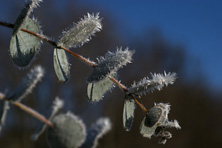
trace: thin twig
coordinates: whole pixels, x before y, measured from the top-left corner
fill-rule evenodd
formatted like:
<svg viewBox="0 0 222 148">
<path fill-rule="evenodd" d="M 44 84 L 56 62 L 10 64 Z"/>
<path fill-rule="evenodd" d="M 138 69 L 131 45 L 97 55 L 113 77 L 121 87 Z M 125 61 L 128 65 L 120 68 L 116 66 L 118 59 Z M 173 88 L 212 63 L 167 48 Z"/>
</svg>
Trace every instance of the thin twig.
<svg viewBox="0 0 222 148">
<path fill-rule="evenodd" d="M 149 111 L 137 100 L 134 96 L 133 98 L 134 100 L 137 104 L 143 111 L 147 113 Z"/>
<path fill-rule="evenodd" d="M 56 42 L 52 40 L 51 40 L 48 38 L 44 36 L 34 32 L 27 30 L 23 28 L 20 28 L 21 31 L 28 33 L 41 39 L 49 43 L 55 47 L 60 48 L 64 50 L 69 53 L 75 57 L 79 59 L 86 64 L 92 67 L 96 67 L 96 64 L 93 62 L 92 62 L 89 60 L 80 55 L 73 52 L 66 48 L 62 46 L 58 46 Z"/>
<path fill-rule="evenodd" d="M 48 38 L 44 36 L 34 32 L 27 30 L 23 28 L 20 28 L 21 31 L 28 33 L 41 39 L 49 43 L 55 47 L 60 48 L 64 50 L 72 55 L 76 57 L 85 63 L 93 67 L 94 65 L 95 67 L 95 64 L 91 64 L 93 63 L 82 56 L 77 54 L 62 46 L 58 46 L 56 42 L 52 40 L 51 40 Z"/>
<path fill-rule="evenodd" d="M 112 81 L 121 89 L 125 92 L 129 91 L 128 90 L 127 87 L 122 84 L 117 80 L 114 78 L 110 76 L 107 77 Z"/>
<path fill-rule="evenodd" d="M 93 62 L 80 55 L 73 52 L 66 48 L 62 46 L 57 47 L 60 48 L 64 50 L 74 56 L 79 59 L 86 64 L 94 68 L 96 67 L 96 64 Z"/>
<path fill-rule="evenodd" d="M 53 127 L 53 124 L 47 119 L 42 115 L 38 113 L 38 112 L 27 106 L 26 106 L 23 104 L 19 102 L 12 101 L 8 101 L 7 97 L 2 93 L 0 93 L 0 100 L 5 101 L 7 101 L 14 105 L 18 107 L 29 114 L 41 121 L 45 123 L 51 127 Z"/>
<path fill-rule="evenodd" d="M 121 89 L 125 92 L 129 91 L 128 90 L 127 87 L 122 84 L 117 80 L 114 78 L 110 76 L 108 76 L 110 80 L 111 80 Z M 145 112 L 147 113 L 148 111 L 136 98 L 131 95 L 132 97 L 140 108 Z"/>
<path fill-rule="evenodd" d="M 66 48 L 62 46 L 58 46 L 56 42 L 42 35 L 28 30 L 23 28 L 20 28 L 21 31 L 28 33 L 41 39 L 42 40 L 43 40 L 47 42 L 53 46 L 59 48 L 60 48 L 64 50 L 69 53 L 75 57 L 79 59 L 86 64 L 94 68 L 96 67 L 96 64 L 95 63 L 80 55 L 73 52 Z M 0 21 L 0 25 L 3 26 L 10 28 L 14 28 L 14 24 L 7 23 L 1 22 Z"/>
<path fill-rule="evenodd" d="M 19 102 L 16 102 L 10 101 L 12 104 L 18 107 L 26 112 L 31 115 L 43 122 L 50 126 L 50 127 L 54 127 L 53 126 L 52 122 L 47 119 L 42 115 L 37 112 L 31 108 L 27 106 L 26 106 L 23 104 Z"/>
<path fill-rule="evenodd" d="M 20 28 L 21 31 L 28 33 L 41 39 L 49 43 L 55 47 L 60 48 L 64 50 L 69 53 L 75 57 L 79 59 L 86 64 L 94 68 L 97 66 L 95 63 L 78 54 L 77 54 L 62 46 L 57 46 L 57 43 L 55 41 L 51 40 L 44 36 L 34 32 L 27 30 L 23 28 Z M 118 81 L 112 77 L 110 76 L 108 76 L 110 80 L 112 80 L 119 88 L 125 92 L 129 91 L 128 90 L 127 87 L 122 84 Z M 0 21 L 0 25 L 10 28 L 13 28 L 14 26 L 14 24 L 7 23 L 1 22 Z M 140 107 L 143 111 L 147 112 L 146 108 L 140 103 L 139 102 L 139 101 L 134 98 L 135 101 Z"/>
<path fill-rule="evenodd" d="M 42 40 L 46 41 L 47 42 L 54 46 L 57 46 L 56 42 L 52 40 L 51 40 L 48 38 L 40 34 L 27 30 L 23 28 L 20 28 L 21 31 L 28 33 L 41 39 Z"/>
</svg>

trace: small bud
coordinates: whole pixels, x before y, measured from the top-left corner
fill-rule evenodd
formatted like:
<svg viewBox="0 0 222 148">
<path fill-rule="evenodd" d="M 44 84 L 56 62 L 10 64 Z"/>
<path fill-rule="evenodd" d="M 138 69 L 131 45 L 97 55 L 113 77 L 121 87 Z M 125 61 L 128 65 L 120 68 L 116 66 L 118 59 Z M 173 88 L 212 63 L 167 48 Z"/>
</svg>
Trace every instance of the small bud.
<svg viewBox="0 0 222 148">
<path fill-rule="evenodd" d="M 129 89 L 127 93 L 128 94 L 129 94 L 144 95 L 147 93 L 154 91 L 155 89 L 160 91 L 164 86 L 168 86 L 168 84 L 173 84 L 176 78 L 176 73 L 170 73 L 170 71 L 167 75 L 165 71 L 164 74 L 151 74 L 152 78 L 153 79 L 150 79 L 147 77 L 144 78 L 140 81 L 136 83 L 135 81 Z"/>
<path fill-rule="evenodd" d="M 172 136 L 171 132 L 165 131 L 165 128 L 171 128 L 173 127 L 179 129 L 181 128 L 176 120 L 174 122 L 168 121 L 168 116 L 170 108 L 170 105 L 168 104 L 158 103 L 160 104 L 155 104 L 155 106 L 150 109 L 143 120 L 140 129 L 140 133 L 145 137 L 151 138 L 152 135 L 161 137 L 160 141 L 158 142 L 161 144 L 165 144 L 168 138 L 169 140 Z"/>
<path fill-rule="evenodd" d="M 76 148 L 82 145 L 86 137 L 86 130 L 85 126 L 81 120 L 76 116 L 68 112 L 69 113 L 56 115 L 52 120 L 53 126 L 54 127 L 50 127 L 47 131 L 47 138 L 48 144 L 50 148 Z"/>
<path fill-rule="evenodd" d="M 34 88 L 41 80 L 44 75 L 44 71 L 42 67 L 41 66 L 37 66 L 33 68 L 27 75 L 23 80 L 12 93 L 7 96 L 7 97 L 10 101 L 12 99 L 14 101 L 20 101 L 24 98 L 29 94 L 31 93 Z"/>
<path fill-rule="evenodd" d="M 84 43 L 90 40 L 92 35 L 93 35 L 97 32 L 101 30 L 102 26 L 101 24 L 101 20 L 99 17 L 99 13 L 95 14 L 97 15 L 92 14 L 92 15 L 88 13 L 88 15 L 83 18 L 85 19 L 81 19 L 81 21 L 75 25 L 74 25 L 68 29 L 66 30 L 68 31 L 63 31 L 63 34 L 61 38 L 59 39 L 58 44 L 59 46 L 63 46 L 67 48 L 74 47 L 82 46 Z"/>
<path fill-rule="evenodd" d="M 0 118 L 0 133 L 2 128 L 2 127 L 4 124 L 7 114 L 8 110 L 10 109 L 9 104 L 9 102 L 7 101 L 2 102 L 5 103 L 3 105 L 2 112 Z"/>
<path fill-rule="evenodd" d="M 104 136 L 105 134 L 111 130 L 111 127 L 112 125 L 109 119 L 110 118 L 101 118 L 97 120 L 96 123 L 93 124 L 87 132 L 87 136 L 86 140 L 82 146 L 79 148 L 96 148 L 98 144 L 98 140 Z"/>
<path fill-rule="evenodd" d="M 96 82 L 100 80 L 101 80 L 109 75 L 115 74 L 119 69 L 126 65 L 128 64 L 126 63 L 131 63 L 132 59 L 132 55 L 134 54 L 134 51 L 128 50 L 128 48 L 127 48 L 124 50 L 121 49 L 123 48 L 118 49 L 118 47 L 116 52 L 109 52 L 104 56 L 106 57 L 100 57 L 98 60 L 98 65 L 94 69 L 90 75 L 87 80 L 89 82 Z"/>
</svg>

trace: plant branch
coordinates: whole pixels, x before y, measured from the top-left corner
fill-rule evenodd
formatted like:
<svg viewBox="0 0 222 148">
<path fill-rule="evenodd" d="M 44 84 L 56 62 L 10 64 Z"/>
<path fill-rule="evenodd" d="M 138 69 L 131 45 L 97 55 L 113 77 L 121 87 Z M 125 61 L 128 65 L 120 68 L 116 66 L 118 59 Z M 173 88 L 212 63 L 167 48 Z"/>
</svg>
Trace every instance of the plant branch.
<svg viewBox="0 0 222 148">
<path fill-rule="evenodd" d="M 61 47 L 57 47 L 62 49 L 69 53 L 75 57 L 79 59 L 86 64 L 94 68 L 96 67 L 96 64 L 93 62 L 80 55 L 73 52 L 66 48 L 62 46 L 59 46 Z"/>
<path fill-rule="evenodd" d="M 56 42 L 40 34 L 27 30 L 23 28 L 20 28 L 21 31 L 28 33 L 41 39 L 42 40 L 46 41 L 47 42 L 53 46 L 59 48 L 60 48 L 64 50 L 75 57 L 79 59 L 84 63 L 92 67 L 93 68 L 95 68 L 97 66 L 96 63 L 93 62 L 78 54 L 77 54 L 62 46 L 58 46 Z M 114 78 L 110 76 L 108 76 L 110 80 L 112 80 L 119 88 L 125 92 L 129 91 L 128 90 L 127 87 L 122 84 Z M 13 28 L 14 26 L 14 24 L 6 23 L 0 21 L 0 25 L 3 26 L 10 28 Z M 136 99 L 134 98 L 135 101 L 138 105 L 143 111 L 147 112 L 146 108 Z M 16 104 L 19 106 L 21 106 L 21 104 Z M 29 113 L 33 113 L 32 111 Z M 37 115 L 36 113 L 34 116 Z M 49 122 L 48 126 L 50 124 Z"/>
<path fill-rule="evenodd" d="M 29 114 L 33 116 L 39 120 L 45 123 L 51 127 L 53 127 L 53 124 L 47 119 L 42 115 L 37 112 L 31 108 L 27 106 L 26 106 L 23 104 L 19 102 L 11 101 L 9 101 L 10 103 L 18 107 Z M 6 97 L 3 93 L 0 93 L 0 100 L 4 101 L 2 100 L 8 101 Z"/>
<path fill-rule="evenodd" d="M 127 87 L 122 84 L 117 80 L 114 78 L 110 76 L 107 77 L 116 84 L 122 91 L 127 92 L 128 91 Z"/>
<path fill-rule="evenodd" d="M 37 112 L 31 108 L 27 106 L 26 106 L 23 104 L 19 102 L 15 102 L 11 101 L 9 102 L 18 107 L 29 114 L 33 116 L 41 121 L 45 123 L 51 127 L 53 127 L 53 124 L 47 119 L 42 115 Z"/>
<path fill-rule="evenodd" d="M 96 64 L 95 63 L 80 55 L 73 52 L 66 48 L 62 46 L 58 46 L 56 42 L 52 40 L 51 40 L 45 36 L 31 31 L 27 30 L 23 28 L 20 28 L 21 31 L 28 33 L 41 39 L 42 40 L 46 41 L 47 42 L 53 46 L 59 48 L 63 49 L 64 50 L 75 57 L 79 59 L 86 64 L 94 68 L 96 67 Z M 0 21 L 0 25 L 3 26 L 10 28 L 14 28 L 14 24 L 7 23 L 3 22 Z"/>
<path fill-rule="evenodd" d="M 21 31 L 28 33 L 41 39 L 42 40 L 46 41 L 47 42 L 53 46 L 57 47 L 57 45 L 55 41 L 51 40 L 45 36 L 42 35 L 31 31 L 27 30 L 23 28 L 20 28 Z"/>
<path fill-rule="evenodd" d="M 134 100 L 137 104 L 143 111 L 147 113 L 148 111 L 136 98 L 132 96 Z"/>
<path fill-rule="evenodd" d="M 127 87 L 122 84 L 117 80 L 114 78 L 110 76 L 108 76 L 110 80 L 111 80 L 121 89 L 125 92 L 129 91 L 128 90 Z M 131 95 L 134 100 L 137 104 L 143 111 L 147 113 L 148 111 L 136 98 Z"/>
</svg>

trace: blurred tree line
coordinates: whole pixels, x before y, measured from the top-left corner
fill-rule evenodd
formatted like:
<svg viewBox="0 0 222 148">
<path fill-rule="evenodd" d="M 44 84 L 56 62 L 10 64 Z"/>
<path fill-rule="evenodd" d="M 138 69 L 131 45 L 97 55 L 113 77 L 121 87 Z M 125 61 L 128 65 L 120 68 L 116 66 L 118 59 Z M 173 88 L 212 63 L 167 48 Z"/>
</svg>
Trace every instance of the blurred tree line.
<svg viewBox="0 0 222 148">
<path fill-rule="evenodd" d="M 104 55 L 108 50 L 113 51 L 118 46 L 129 47 L 129 49 L 134 49 L 136 52 L 133 57 L 133 63 L 123 68 L 119 73 L 119 78 L 123 84 L 130 86 L 133 82 L 150 75 L 150 72 L 162 73 L 164 70 L 178 73 L 178 78 L 175 84 L 166 88 L 159 92 L 157 91 L 142 98 L 142 101 L 147 108 L 153 107 L 154 102 L 171 103 L 171 108 L 170 119 L 177 119 L 183 129 L 178 131 L 172 128 L 173 138 L 166 143 L 165 148 L 174 147 L 186 148 L 207 147 L 218 147 L 222 145 L 221 136 L 222 126 L 221 93 L 214 94 L 209 88 L 211 87 L 205 83 L 205 79 L 201 73 L 200 65 L 187 55 L 185 46 L 172 42 L 162 35 L 160 30 L 156 29 L 150 29 L 141 34 L 141 38 L 132 38 L 130 43 L 125 42 L 115 29 L 115 21 L 105 12 L 99 12 L 102 18 L 103 30 L 95 35 L 89 43 L 80 48 L 72 49 L 75 52 L 96 61 L 96 57 Z M 23 76 L 35 65 L 40 64 L 45 68 L 45 75 L 42 81 L 37 87 L 32 94 L 25 99 L 23 103 L 30 106 L 46 116 L 49 116 L 51 109 L 52 102 L 57 95 L 66 101 L 64 111 L 70 110 L 82 118 L 88 126 L 98 118 L 105 116 L 110 117 L 113 124 L 111 132 L 98 142 L 100 142 L 99 147 L 104 148 L 125 147 L 129 148 L 140 147 L 140 148 L 151 147 L 155 148 L 164 146 L 157 144 L 158 138 L 153 137 L 151 140 L 143 138 L 139 131 L 140 124 L 145 114 L 138 107 L 136 110 L 135 120 L 131 132 L 124 131 L 122 124 L 122 115 L 124 94 L 119 89 L 115 88 L 104 97 L 104 100 L 97 103 L 90 103 L 86 97 L 86 79 L 92 69 L 75 58 L 70 56 L 69 60 L 71 64 L 71 78 L 69 82 L 64 84 L 59 83 L 54 73 L 52 57 L 53 58 L 52 46 L 45 43 L 42 45 L 41 50 L 29 68 L 22 70 L 18 70 L 10 58 L 8 52 L 10 36 L 13 30 L 1 27 L 0 44 L 1 49 L 0 52 L 0 92 L 6 92 L 12 90 L 21 81 Z M 42 123 L 15 107 L 11 106 L 6 122 L 0 137 L 0 148 L 32 148 L 47 147 L 45 136 L 43 134 L 37 142 L 30 141 L 30 137 Z M 84 8 L 75 2 L 71 2 L 66 3 L 60 8 L 56 2 L 44 1 L 39 8 L 34 11 L 34 15 L 39 19 L 45 34 L 49 36 L 56 37 L 66 28 L 74 22 L 78 22 L 79 19 L 88 12 L 98 12 L 89 6 Z M 7 2 L 0 4 L 0 9 L 3 7 L 9 7 L 11 13 L 3 15 L 10 22 L 14 22 L 23 5 L 19 1 Z M 186 73 L 191 73 L 191 77 L 187 78 Z M 2 102 L 0 102 L 0 110 L 2 107 Z"/>
</svg>

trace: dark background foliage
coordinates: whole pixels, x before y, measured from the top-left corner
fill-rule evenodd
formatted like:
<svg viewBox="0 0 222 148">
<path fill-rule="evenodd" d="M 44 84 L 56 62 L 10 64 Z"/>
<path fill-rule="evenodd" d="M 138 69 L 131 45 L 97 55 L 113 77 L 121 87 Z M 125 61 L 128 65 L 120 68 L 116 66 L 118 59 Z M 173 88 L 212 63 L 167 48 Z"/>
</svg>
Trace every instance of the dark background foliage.
<svg viewBox="0 0 222 148">
<path fill-rule="evenodd" d="M 188 148 L 205 147 L 219 147 L 222 145 L 221 136 L 222 127 L 221 92 L 216 92 L 212 90 L 210 85 L 206 83 L 207 79 L 203 75 L 201 69 L 201 64 L 193 57 L 187 55 L 186 48 L 187 46 L 168 39 L 164 36 L 159 28 L 147 28 L 141 36 L 137 38 L 130 37 L 132 41 L 128 42 L 118 33 L 114 18 L 113 18 L 105 11 L 100 14 L 103 18 L 103 30 L 97 34 L 91 41 L 80 48 L 70 49 L 77 53 L 96 61 L 96 57 L 104 55 L 108 50 L 113 51 L 119 46 L 128 47 L 136 51 L 133 57 L 133 63 L 119 71 L 119 78 L 123 84 L 129 86 L 134 80 L 137 81 L 153 72 L 162 73 L 164 70 L 178 73 L 178 78 L 175 84 L 168 87 L 159 92 L 157 91 L 142 98 L 142 101 L 147 108 L 153 107 L 154 102 L 162 102 L 171 104 L 171 110 L 169 118 L 178 120 L 182 128 L 181 130 L 171 129 L 174 137 L 166 143 L 165 148 L 172 147 Z M 112 89 L 112 93 L 108 92 L 102 101 L 95 103 L 89 102 L 86 97 L 86 79 L 92 69 L 75 58 L 70 56 L 69 60 L 71 64 L 71 78 L 69 82 L 64 84 L 59 83 L 54 73 L 52 55 L 52 46 L 46 43 L 43 44 L 41 49 L 36 58 L 28 69 L 20 70 L 15 66 L 9 56 L 8 52 L 11 29 L 0 27 L 0 44 L 0 92 L 6 92 L 12 90 L 21 81 L 23 76 L 35 65 L 39 64 L 43 66 L 45 70 L 45 75 L 41 83 L 39 83 L 33 93 L 26 98 L 23 102 L 46 116 L 49 116 L 53 99 L 58 96 L 65 100 L 65 106 L 64 111 L 70 110 L 82 118 L 88 126 L 97 120 L 97 118 L 106 116 L 110 118 L 113 124 L 112 129 L 104 138 L 99 141 L 99 147 L 103 148 L 124 147 L 130 148 L 139 147 L 151 147 L 155 148 L 164 146 L 157 144 L 158 139 L 154 137 L 150 140 L 142 137 L 139 132 L 139 126 L 145 114 L 142 110 L 137 107 L 134 124 L 130 132 L 124 131 L 122 124 L 122 115 L 124 94 L 117 88 Z M 41 122 L 33 118 L 24 112 L 12 106 L 11 107 L 5 125 L 0 135 L 0 147 L 9 148 L 28 148 L 47 147 L 45 135 L 42 135 L 38 141 L 34 142 L 29 139 L 34 131 L 41 126 Z M 45 34 L 49 36 L 56 37 L 61 34 L 62 30 L 74 22 L 78 22 L 79 19 L 88 12 L 97 12 L 96 8 L 84 7 L 75 2 L 69 2 L 65 10 L 59 9 L 57 4 L 50 1 L 45 1 L 40 8 L 34 10 L 34 15 L 39 19 Z M 4 14 L 4 19 L 10 22 L 14 22 L 24 3 L 17 1 L 2 1 L 0 8 L 8 8 L 8 14 Z"/>
</svg>

